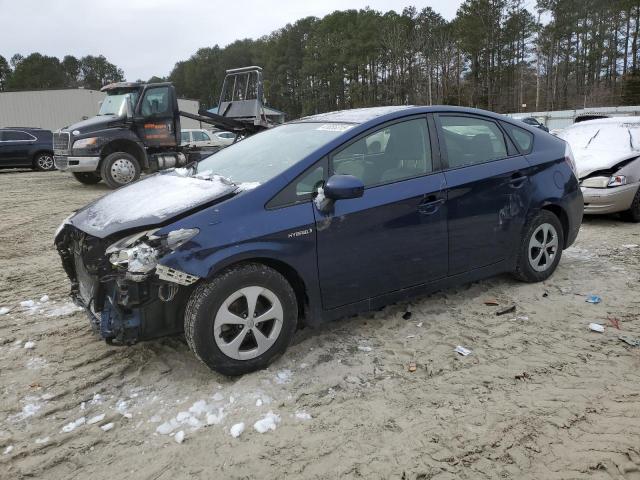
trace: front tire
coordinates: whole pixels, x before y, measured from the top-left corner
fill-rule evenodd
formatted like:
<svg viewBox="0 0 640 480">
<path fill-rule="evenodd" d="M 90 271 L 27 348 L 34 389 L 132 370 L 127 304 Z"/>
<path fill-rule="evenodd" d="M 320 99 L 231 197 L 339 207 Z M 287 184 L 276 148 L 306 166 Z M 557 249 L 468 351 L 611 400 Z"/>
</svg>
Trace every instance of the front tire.
<svg viewBox="0 0 640 480">
<path fill-rule="evenodd" d="M 81 183 L 87 185 L 94 185 L 100 182 L 101 178 L 99 174 L 95 172 L 72 172 L 75 179 Z"/>
<path fill-rule="evenodd" d="M 135 181 L 140 177 L 141 169 L 139 162 L 133 155 L 125 152 L 114 152 L 105 157 L 101 164 L 100 175 L 105 182 L 110 188 L 115 189 Z"/>
<path fill-rule="evenodd" d="M 519 280 L 532 283 L 544 281 L 553 274 L 561 258 L 564 242 L 564 234 L 561 222 L 556 215 L 549 211 L 543 210 L 530 221 L 525 230 L 518 253 L 518 257 L 514 274 Z"/>
<path fill-rule="evenodd" d="M 228 269 L 210 281 L 202 284 L 192 293 L 185 310 L 185 335 L 188 345 L 198 358 L 210 368 L 222 374 L 232 376 L 240 375 L 264 368 L 287 349 L 297 326 L 298 308 L 295 294 L 290 284 L 280 273 L 262 264 L 242 264 Z"/>
<path fill-rule="evenodd" d="M 630 209 L 622 213 L 623 218 L 628 221 L 635 223 L 640 222 L 640 187 L 635 195 L 631 205 Z"/>
<path fill-rule="evenodd" d="M 36 155 L 34 159 L 34 169 L 41 171 L 51 171 L 56 169 L 55 166 L 53 155 L 49 153 L 44 152 Z"/>
</svg>

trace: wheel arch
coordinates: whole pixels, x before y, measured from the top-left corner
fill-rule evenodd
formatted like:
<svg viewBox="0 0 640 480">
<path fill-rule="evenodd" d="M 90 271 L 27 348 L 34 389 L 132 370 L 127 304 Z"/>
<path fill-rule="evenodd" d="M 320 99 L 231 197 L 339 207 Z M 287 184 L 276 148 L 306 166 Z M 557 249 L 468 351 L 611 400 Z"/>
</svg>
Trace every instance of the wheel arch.
<svg viewBox="0 0 640 480">
<path fill-rule="evenodd" d="M 41 154 L 45 153 L 51 155 L 53 158 L 54 154 L 53 150 L 50 150 L 46 148 L 40 148 L 36 150 L 35 150 L 31 157 L 32 165 L 33 167 L 37 166 L 35 164 L 37 157 Z"/>
<path fill-rule="evenodd" d="M 559 220 L 562 226 L 563 230 L 563 243 L 564 241 L 563 249 L 567 248 L 569 233 L 570 226 L 569 225 L 569 218 L 567 213 L 563 207 L 557 204 L 553 203 L 549 203 L 542 206 L 541 210 L 545 210 L 550 212 L 554 214 Z"/>
<path fill-rule="evenodd" d="M 123 152 L 131 154 L 136 158 L 143 169 L 148 167 L 148 161 L 146 153 L 143 147 L 142 147 L 136 142 L 129 139 L 114 139 L 103 146 L 100 152 L 100 159 L 101 163 L 109 154 L 116 152 Z"/>
<path fill-rule="evenodd" d="M 285 261 L 271 257 L 263 256 L 248 256 L 248 257 L 232 259 L 217 267 L 209 273 L 208 279 L 212 278 L 225 270 L 244 264 L 261 264 L 269 267 L 281 274 L 288 282 L 294 291 L 298 307 L 298 319 L 299 321 L 305 317 L 309 304 L 309 298 L 306 284 L 303 278 L 296 269 Z"/>
</svg>

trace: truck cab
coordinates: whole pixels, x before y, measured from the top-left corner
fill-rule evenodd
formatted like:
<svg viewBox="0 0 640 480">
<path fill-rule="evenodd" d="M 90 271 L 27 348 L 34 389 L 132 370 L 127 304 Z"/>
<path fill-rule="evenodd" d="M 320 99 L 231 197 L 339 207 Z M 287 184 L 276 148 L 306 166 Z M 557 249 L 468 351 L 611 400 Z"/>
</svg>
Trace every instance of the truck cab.
<svg viewBox="0 0 640 480">
<path fill-rule="evenodd" d="M 81 183 L 94 184 L 102 180 L 113 189 L 136 180 L 143 171 L 150 172 L 187 164 L 187 158 L 180 148 L 180 114 L 174 87 L 171 83 L 158 83 L 148 84 L 121 82 L 105 86 L 101 90 L 107 94 L 96 116 L 64 128 L 54 134 L 54 156 L 57 169 L 71 172 Z"/>
</svg>

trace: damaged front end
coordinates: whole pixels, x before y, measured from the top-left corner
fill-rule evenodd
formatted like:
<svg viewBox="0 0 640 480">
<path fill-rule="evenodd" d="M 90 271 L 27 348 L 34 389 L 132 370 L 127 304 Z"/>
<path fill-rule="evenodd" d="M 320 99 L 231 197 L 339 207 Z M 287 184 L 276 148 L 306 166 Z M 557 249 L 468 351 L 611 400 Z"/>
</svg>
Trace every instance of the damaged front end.
<svg viewBox="0 0 640 480">
<path fill-rule="evenodd" d="M 162 257 L 188 242 L 198 233 L 198 229 L 178 229 L 162 235 L 158 234 L 159 229 L 142 231 L 119 239 L 108 237 L 103 239 L 92 236 L 67 223 L 62 226 L 54 240 L 65 270 L 71 282 L 71 295 L 75 303 L 85 308 L 89 316 L 93 329 L 108 342 L 127 344 L 161 336 L 179 333 L 183 330 L 183 319 L 186 302 L 198 277 L 159 264 Z"/>
</svg>

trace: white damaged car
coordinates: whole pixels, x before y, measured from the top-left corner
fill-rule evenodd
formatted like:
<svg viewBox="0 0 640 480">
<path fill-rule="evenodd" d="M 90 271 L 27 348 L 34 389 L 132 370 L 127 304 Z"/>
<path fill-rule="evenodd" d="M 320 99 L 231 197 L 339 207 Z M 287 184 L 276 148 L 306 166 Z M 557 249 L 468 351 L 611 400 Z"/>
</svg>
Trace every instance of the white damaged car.
<svg viewBox="0 0 640 480">
<path fill-rule="evenodd" d="M 640 223 L 640 117 L 633 117 L 618 117 L 598 119 L 577 123 L 559 133 L 558 137 L 568 142 L 573 152 L 585 204 L 584 214 L 604 214 L 622 212 L 627 219 Z"/>
</svg>

